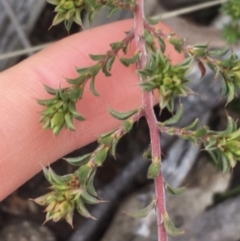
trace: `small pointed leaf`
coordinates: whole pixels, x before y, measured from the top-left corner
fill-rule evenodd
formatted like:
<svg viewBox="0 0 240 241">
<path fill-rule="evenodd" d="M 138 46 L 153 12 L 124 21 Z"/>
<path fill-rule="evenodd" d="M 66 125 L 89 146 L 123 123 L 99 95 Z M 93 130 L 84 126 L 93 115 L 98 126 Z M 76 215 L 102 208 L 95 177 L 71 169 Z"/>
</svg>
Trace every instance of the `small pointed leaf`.
<svg viewBox="0 0 240 241">
<path fill-rule="evenodd" d="M 198 117 L 197 119 L 195 119 L 192 123 L 185 127 L 184 128 L 184 129 L 189 130 L 194 129 L 197 125 L 198 127 L 199 121 Z"/>
<path fill-rule="evenodd" d="M 96 170 L 94 170 L 91 174 L 86 185 L 87 192 L 94 197 L 98 197 L 97 193 L 94 187 L 94 179 L 96 172 Z"/>
<path fill-rule="evenodd" d="M 155 205 L 156 204 L 156 200 L 152 200 L 152 202 L 145 208 L 137 211 L 131 212 L 123 212 L 125 213 L 129 216 L 133 218 L 143 218 L 147 216 L 148 216 L 148 215 Z"/>
<path fill-rule="evenodd" d="M 229 46 L 227 46 L 223 48 L 218 50 L 208 51 L 208 53 L 210 56 L 219 57 L 223 56 L 227 54 L 229 50 Z"/>
<path fill-rule="evenodd" d="M 175 227 L 173 223 L 171 221 L 166 211 L 164 214 L 163 220 L 165 229 L 168 234 L 172 236 L 179 236 L 185 233 L 184 232 L 184 231 L 181 230 Z"/>
<path fill-rule="evenodd" d="M 95 197 L 94 197 L 87 192 L 88 191 L 83 191 L 82 195 L 81 193 L 81 198 L 83 199 L 85 203 L 90 204 L 97 204 L 101 202 L 102 202 L 102 201 L 98 199 Z"/>
<path fill-rule="evenodd" d="M 119 120 L 125 120 L 127 119 L 139 111 L 139 109 L 135 109 L 127 112 L 118 112 L 110 108 L 108 110 L 111 115 L 115 118 Z"/>
<path fill-rule="evenodd" d="M 99 93 L 96 91 L 95 86 L 95 78 L 94 76 L 91 80 L 90 85 L 90 90 L 93 95 L 98 96 L 99 96 Z"/>
<path fill-rule="evenodd" d="M 78 157 L 64 158 L 64 160 L 65 160 L 70 164 L 74 166 L 80 166 L 85 164 L 89 161 L 92 154 L 93 153 L 91 153 Z"/>
<path fill-rule="evenodd" d="M 80 197 L 78 201 L 77 199 L 77 210 L 79 213 L 80 214 L 85 217 L 88 218 L 90 218 L 96 220 L 96 218 L 92 216 L 86 208 L 82 199 Z"/>
<path fill-rule="evenodd" d="M 161 124 L 168 125 L 175 124 L 180 121 L 181 117 L 182 118 L 184 111 L 183 106 L 181 103 L 178 108 L 178 110 L 176 114 L 172 117 Z"/>
<path fill-rule="evenodd" d="M 186 187 L 179 187 L 175 188 L 170 186 L 170 185 L 166 183 L 165 186 L 166 189 L 169 194 L 175 195 L 179 195 L 183 193 L 186 189 Z"/>
<path fill-rule="evenodd" d="M 161 170 L 161 163 L 159 159 L 157 158 L 153 160 L 148 169 L 147 178 L 151 179 L 155 179 L 159 174 Z"/>
</svg>

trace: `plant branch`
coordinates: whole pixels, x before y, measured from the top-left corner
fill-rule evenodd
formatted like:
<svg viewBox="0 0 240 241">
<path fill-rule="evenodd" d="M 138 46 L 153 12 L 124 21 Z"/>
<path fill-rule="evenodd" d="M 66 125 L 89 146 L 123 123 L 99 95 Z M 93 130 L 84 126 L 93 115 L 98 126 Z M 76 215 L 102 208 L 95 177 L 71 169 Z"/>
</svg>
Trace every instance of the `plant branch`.
<svg viewBox="0 0 240 241">
<path fill-rule="evenodd" d="M 151 149 L 153 160 L 161 161 L 160 138 L 156 119 L 155 114 L 152 107 L 153 105 L 153 96 L 151 92 L 147 92 L 143 91 L 142 96 L 143 107 L 145 111 L 145 115 L 149 128 L 150 132 L 151 144 Z M 134 27 L 136 46 L 140 53 L 139 57 L 138 66 L 139 69 L 143 69 L 147 63 L 147 53 L 144 40 L 143 38 L 145 21 L 144 16 L 144 0 L 136 0 L 137 5 L 134 11 Z M 156 207 L 158 224 L 158 241 L 167 241 L 167 234 L 163 222 L 163 216 L 166 210 L 165 205 L 165 194 L 163 178 L 161 170 L 160 172 L 155 180 L 156 203 Z M 146 81 L 139 77 L 140 82 Z"/>
</svg>

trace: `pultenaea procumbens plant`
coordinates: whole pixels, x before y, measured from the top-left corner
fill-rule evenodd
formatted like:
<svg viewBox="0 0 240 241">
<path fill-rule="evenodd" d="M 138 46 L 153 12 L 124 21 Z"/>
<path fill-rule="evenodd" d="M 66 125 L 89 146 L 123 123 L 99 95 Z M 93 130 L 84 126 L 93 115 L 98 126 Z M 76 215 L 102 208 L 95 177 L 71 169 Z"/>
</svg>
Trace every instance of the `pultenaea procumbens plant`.
<svg viewBox="0 0 240 241">
<path fill-rule="evenodd" d="M 186 188 L 173 188 L 164 181 L 161 168 L 160 132 L 190 140 L 196 144 L 202 144 L 212 157 L 215 163 L 221 166 L 224 172 L 231 170 L 235 165 L 240 156 L 240 130 L 232 119 L 228 115 L 228 125 L 225 131 L 218 132 L 210 130 L 207 126 L 198 128 L 198 118 L 188 126 L 180 128 L 173 127 L 181 118 L 183 114 L 183 106 L 180 104 L 176 113 L 171 118 L 164 122 L 158 122 L 153 109 L 153 93 L 158 92 L 160 109 L 167 108 L 170 112 L 174 112 L 176 98 L 194 94 L 187 85 L 189 81 L 187 75 L 193 65 L 197 65 L 202 76 L 206 73 L 205 64 L 217 75 L 222 76 L 222 94 L 227 97 L 228 102 L 233 100 L 236 88 L 240 87 L 240 62 L 234 52 L 227 58 L 220 58 L 229 52 L 228 47 L 218 50 L 210 51 L 207 45 L 186 45 L 184 39 L 178 38 L 174 33 L 166 34 L 158 27 L 157 22 L 145 19 L 143 10 L 144 0 L 47 0 L 54 5 L 56 14 L 52 26 L 63 22 L 69 32 L 73 22 L 82 25 L 80 16 L 83 10 L 87 12 L 89 21 L 93 19 L 95 13 L 103 7 L 107 7 L 110 15 L 119 9 L 127 9 L 132 11 L 134 16 L 134 25 L 126 34 L 125 38 L 110 44 L 108 52 L 98 55 L 92 54 L 88 56 L 95 63 L 88 67 L 76 69 L 77 77 L 73 79 L 67 78 L 70 87 L 55 89 L 45 85 L 45 89 L 53 98 L 37 101 L 45 108 L 42 112 L 40 121 L 45 129 L 51 129 L 56 136 L 64 128 L 75 131 L 74 121 L 84 121 L 84 117 L 76 110 L 76 103 L 81 100 L 84 91 L 87 85 L 95 98 L 101 98 L 95 86 L 96 77 L 101 72 L 107 77 L 112 75 L 111 71 L 115 61 L 120 61 L 126 68 L 133 64 L 137 67 L 136 74 L 139 80 L 139 87 L 142 92 L 142 105 L 138 108 L 122 113 L 109 107 L 108 111 L 112 117 L 122 121 L 122 125 L 115 130 L 101 134 L 98 138 L 99 146 L 95 151 L 76 158 L 66 158 L 67 162 L 79 168 L 74 173 L 59 177 L 51 168 L 43 168 L 44 174 L 51 185 L 50 192 L 45 195 L 35 199 L 38 204 L 46 206 L 46 221 L 52 220 L 57 221 L 64 219 L 72 226 L 73 214 L 75 209 L 83 216 L 94 219 L 86 208 L 84 204 L 97 204 L 104 201 L 98 197 L 93 184 L 94 177 L 98 167 L 102 166 L 108 153 L 115 155 L 117 145 L 122 136 L 130 131 L 134 123 L 141 117 L 145 117 L 149 127 L 151 141 L 149 150 L 143 155 L 151 162 L 149 166 L 147 176 L 154 180 L 156 194 L 151 203 L 144 209 L 128 214 L 133 217 L 145 217 L 151 209 L 155 207 L 158 221 L 158 241 L 167 241 L 167 235 L 180 235 L 184 232 L 175 228 L 168 215 L 165 203 L 165 190 L 174 195 L 180 195 Z M 168 56 L 164 55 L 166 48 L 166 42 L 174 46 L 175 50 L 184 53 L 186 57 L 182 63 L 173 66 Z M 130 43 L 134 41 L 136 45 L 136 50 L 132 56 L 127 55 Z"/>
</svg>

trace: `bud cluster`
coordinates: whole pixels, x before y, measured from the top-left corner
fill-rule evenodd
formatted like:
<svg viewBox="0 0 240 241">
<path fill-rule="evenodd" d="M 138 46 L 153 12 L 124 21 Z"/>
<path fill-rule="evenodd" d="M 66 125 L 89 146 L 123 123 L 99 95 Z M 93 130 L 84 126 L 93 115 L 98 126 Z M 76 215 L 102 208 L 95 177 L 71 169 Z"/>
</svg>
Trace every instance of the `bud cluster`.
<svg viewBox="0 0 240 241">
<path fill-rule="evenodd" d="M 61 219 L 65 219 L 72 227 L 74 209 L 76 209 L 78 213 L 88 218 L 94 218 L 88 211 L 85 206 L 85 203 L 90 204 L 96 204 L 104 201 L 98 198 L 98 196 L 93 184 L 94 178 L 97 168 L 103 165 L 109 150 L 113 156 L 115 156 L 117 144 L 121 137 L 131 130 L 136 117 L 132 115 L 138 111 L 136 110 L 123 115 L 112 110 L 109 112 L 114 116 L 120 114 L 122 118 L 125 120 L 119 129 L 105 134 L 100 135 L 98 139 L 99 147 L 93 152 L 79 157 L 65 158 L 68 163 L 79 168 L 73 174 L 62 176 L 57 175 L 51 168 L 43 168 L 44 173 L 46 178 L 51 185 L 50 189 L 53 191 L 33 200 L 42 206 L 46 206 L 45 213 L 46 211 L 46 221 L 53 220 L 55 223 Z M 133 117 L 126 118 L 130 116 Z"/>
<path fill-rule="evenodd" d="M 228 97 L 228 102 L 232 101 L 235 95 L 236 89 L 240 87 L 240 81 L 239 83 L 240 73 L 240 61 L 235 53 L 231 53 L 230 57 L 224 59 L 220 58 L 225 55 L 229 52 L 229 48 L 225 48 L 218 50 L 208 50 L 208 45 L 199 45 L 195 46 L 188 46 L 187 50 L 189 54 L 193 56 L 198 62 L 198 66 L 204 76 L 206 71 L 204 65 L 205 64 L 209 66 L 212 69 L 216 76 L 220 75 L 222 78 L 222 95 Z"/>
<path fill-rule="evenodd" d="M 82 27 L 81 14 L 83 10 L 87 11 L 89 21 L 91 22 L 93 17 L 95 13 L 101 9 L 102 7 L 107 6 L 109 9 L 109 16 L 110 16 L 116 11 L 119 9 L 134 9 L 136 5 L 134 0 L 123 0 L 125 1 L 119 0 L 112 1 L 110 0 L 76 0 L 46 0 L 51 4 L 52 4 L 56 6 L 54 10 L 56 14 L 53 20 L 52 26 L 54 26 L 62 22 L 64 22 L 67 31 L 70 31 L 71 27 L 73 23 L 74 22 Z"/>
<path fill-rule="evenodd" d="M 55 222 L 59 221 L 61 219 L 65 219 L 73 227 L 73 215 L 75 208 L 82 216 L 89 218 L 94 218 L 88 211 L 85 206 L 85 203 L 90 204 L 102 202 L 97 196 L 93 196 L 91 193 L 92 184 L 88 182 L 84 183 L 81 178 L 81 174 L 78 170 L 73 174 L 62 176 L 57 175 L 51 168 L 44 168 L 44 173 L 46 178 L 52 186 L 49 188 L 53 190 L 52 191 L 38 198 L 34 199 L 35 202 L 42 206 L 46 206 L 45 212 L 46 212 L 46 222 L 52 220 Z"/>
<path fill-rule="evenodd" d="M 166 107 L 168 110 L 173 111 L 174 109 L 174 102 L 175 96 L 187 96 L 192 91 L 185 85 L 190 81 L 186 77 L 186 75 L 189 71 L 192 65 L 192 58 L 187 59 L 179 65 L 173 65 L 168 57 L 164 56 L 160 50 L 156 52 L 152 52 L 150 56 L 148 57 L 148 61 L 146 67 L 137 71 L 140 76 L 145 80 L 140 85 L 144 91 L 152 91 L 158 89 L 160 94 L 159 95 L 159 104 L 162 109 Z"/>
<path fill-rule="evenodd" d="M 38 100 L 38 103 L 46 107 L 46 109 L 41 112 L 42 117 L 41 117 L 40 121 L 43 125 L 43 129 L 52 129 L 54 135 L 58 135 L 62 128 L 65 127 L 71 130 L 75 130 L 73 119 L 80 120 L 78 121 L 83 121 L 84 119 L 76 110 L 75 104 L 77 100 L 81 98 L 83 91 L 83 87 L 71 88 L 67 88 L 56 90 L 46 86 L 44 87 L 49 94 L 54 95 L 54 98 L 46 100 Z"/>
<path fill-rule="evenodd" d="M 52 129 L 54 135 L 58 135 L 64 126 L 65 127 L 70 130 L 74 131 L 75 128 L 73 120 L 75 119 L 80 121 L 84 121 L 84 117 L 79 114 L 76 109 L 76 103 L 82 98 L 85 85 L 90 79 L 90 90 L 94 96 L 98 96 L 99 95 L 95 87 L 95 80 L 98 73 L 102 70 L 106 77 L 111 76 L 110 72 L 115 60 L 118 53 L 121 49 L 125 54 L 129 44 L 132 40 L 134 35 L 130 31 L 122 41 L 110 44 L 111 48 L 106 54 L 100 55 L 90 55 L 90 58 L 97 63 L 89 67 L 81 68 L 76 69 L 78 76 L 73 79 L 67 79 L 67 82 L 73 86 L 61 89 L 55 89 L 45 86 L 46 91 L 50 94 L 54 96 L 52 99 L 38 100 L 39 104 L 44 106 L 45 108 L 41 113 L 42 116 L 39 123 L 42 123 L 44 129 Z M 120 61 L 126 66 L 133 64 L 137 61 L 138 57 L 138 51 L 130 58 L 120 58 Z"/>
<path fill-rule="evenodd" d="M 196 128 L 198 124 L 198 118 L 192 123 L 188 126 L 183 128 L 168 127 L 165 125 L 173 124 L 179 121 L 184 112 L 180 111 L 168 121 L 162 123 L 158 123 L 160 131 L 169 135 L 176 135 L 184 139 L 191 140 L 194 144 L 198 145 L 202 143 L 213 159 L 214 163 L 216 164 L 225 172 L 232 170 L 236 164 L 237 160 L 240 160 L 240 129 L 237 129 L 237 125 L 235 121 L 228 115 L 228 123 L 227 128 L 223 131 L 215 131 L 209 130 L 208 126 L 204 126 L 196 130 L 191 130 Z"/>
</svg>

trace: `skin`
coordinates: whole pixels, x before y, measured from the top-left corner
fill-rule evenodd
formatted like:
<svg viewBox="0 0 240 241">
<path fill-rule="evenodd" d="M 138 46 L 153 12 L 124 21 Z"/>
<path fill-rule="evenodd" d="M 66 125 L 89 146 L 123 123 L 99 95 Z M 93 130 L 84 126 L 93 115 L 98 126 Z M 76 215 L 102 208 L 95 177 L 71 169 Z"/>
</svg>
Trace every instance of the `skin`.
<svg viewBox="0 0 240 241">
<path fill-rule="evenodd" d="M 83 98 L 80 102 L 77 107 L 79 111 L 87 120 L 83 122 L 76 122 L 76 132 L 71 132 L 67 130 L 62 131 L 58 137 L 54 137 L 51 131 L 43 130 L 39 122 L 41 107 L 37 103 L 35 98 L 44 99 L 50 98 L 43 87 L 43 83 L 55 88 L 67 86 L 64 77 L 73 78 L 77 76 L 74 66 L 85 67 L 93 63 L 88 56 L 89 53 L 96 54 L 101 54 L 109 50 L 109 44 L 115 41 L 119 41 L 125 37 L 124 31 L 130 30 L 133 25 L 132 19 L 108 25 L 73 35 L 54 44 L 17 65 L 5 71 L 0 74 L 0 94 L 1 98 L 0 105 L 1 114 L 0 121 L 0 201 L 15 190 L 42 169 L 42 165 L 47 165 L 53 162 L 76 149 L 85 145 L 95 140 L 99 134 L 109 131 L 118 127 L 121 122 L 111 117 L 107 111 L 107 106 L 119 111 L 126 111 L 141 106 L 141 93 L 134 67 L 126 68 L 121 65 L 118 61 L 114 64 L 112 77 L 107 78 L 101 74 L 96 81 L 96 88 L 101 97 L 94 97 L 90 92 L 87 85 Z M 171 57 L 173 63 L 179 63 L 184 57 L 176 52 L 168 44 L 166 53 Z M 160 25 L 164 32 L 168 32 L 171 30 L 166 26 Z M 134 42 L 130 49 L 129 55 L 135 51 Z"/>
</svg>

